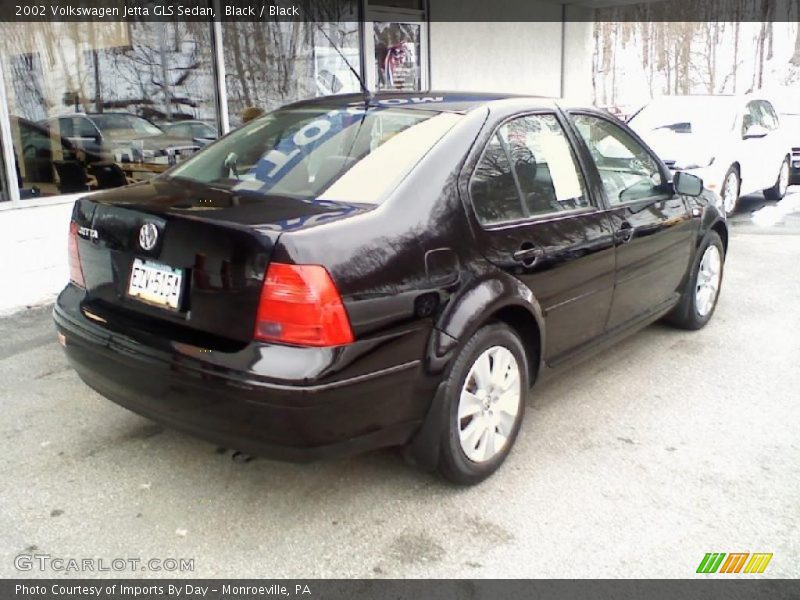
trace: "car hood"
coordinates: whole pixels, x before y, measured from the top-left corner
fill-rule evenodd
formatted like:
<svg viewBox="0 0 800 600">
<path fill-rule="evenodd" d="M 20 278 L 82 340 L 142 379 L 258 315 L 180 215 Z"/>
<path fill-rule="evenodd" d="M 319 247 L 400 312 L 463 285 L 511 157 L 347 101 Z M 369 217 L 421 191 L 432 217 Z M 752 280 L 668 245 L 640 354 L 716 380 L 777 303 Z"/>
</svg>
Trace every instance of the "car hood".
<svg viewBox="0 0 800 600">
<path fill-rule="evenodd" d="M 692 162 L 705 165 L 718 149 L 723 136 L 712 136 L 695 133 L 682 133 L 663 128 L 649 131 L 636 131 L 663 161 L 678 161 L 682 163 Z"/>
</svg>

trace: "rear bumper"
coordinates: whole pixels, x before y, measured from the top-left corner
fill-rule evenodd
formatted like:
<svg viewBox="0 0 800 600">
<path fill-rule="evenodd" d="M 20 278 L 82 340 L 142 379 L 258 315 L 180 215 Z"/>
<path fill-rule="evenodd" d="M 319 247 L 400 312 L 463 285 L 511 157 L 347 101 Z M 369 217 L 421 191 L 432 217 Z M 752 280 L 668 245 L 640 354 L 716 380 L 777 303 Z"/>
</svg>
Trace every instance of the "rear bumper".
<svg viewBox="0 0 800 600">
<path fill-rule="evenodd" d="M 224 367 L 175 352 L 170 353 L 144 346 L 92 323 L 64 300 L 66 290 L 59 298 L 53 313 L 58 331 L 65 336 L 65 349 L 69 362 L 84 382 L 102 395 L 118 404 L 152 420 L 229 448 L 256 455 L 296 461 L 349 454 L 406 443 L 419 427 L 430 404 L 430 398 L 415 387 L 420 361 L 411 361 L 338 380 L 291 384 L 268 382 L 253 370 Z M 269 359 L 277 359 L 274 346 Z"/>
</svg>

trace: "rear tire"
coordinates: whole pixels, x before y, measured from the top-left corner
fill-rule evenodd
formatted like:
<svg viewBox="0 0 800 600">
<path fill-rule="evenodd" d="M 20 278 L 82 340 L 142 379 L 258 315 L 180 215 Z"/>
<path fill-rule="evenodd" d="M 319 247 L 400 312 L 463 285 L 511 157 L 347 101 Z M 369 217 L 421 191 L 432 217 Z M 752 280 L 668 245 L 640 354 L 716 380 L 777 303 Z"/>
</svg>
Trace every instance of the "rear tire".
<svg viewBox="0 0 800 600">
<path fill-rule="evenodd" d="M 738 168 L 733 164 L 728 170 L 724 178 L 720 194 L 725 212 L 727 217 L 731 217 L 735 212 L 738 205 L 741 186 L 741 181 Z"/>
<path fill-rule="evenodd" d="M 725 251 L 720 236 L 714 231 L 709 231 L 698 249 L 679 303 L 667 317 L 667 321 L 678 327 L 689 330 L 697 330 L 705 326 L 714 314 L 720 290 L 724 268 Z"/>
<path fill-rule="evenodd" d="M 786 157 L 781 165 L 777 179 L 774 186 L 763 191 L 765 198 L 769 200 L 780 200 L 785 196 L 789 183 L 790 175 L 789 158 Z"/>
<path fill-rule="evenodd" d="M 441 427 L 439 444 L 440 452 L 438 467 L 440 474 L 451 482 L 462 485 L 476 484 L 493 474 L 505 460 L 517 437 L 524 412 L 525 400 L 529 387 L 527 355 L 518 334 L 505 324 L 497 323 L 482 327 L 476 332 L 460 352 L 444 385 L 445 418 Z"/>
</svg>

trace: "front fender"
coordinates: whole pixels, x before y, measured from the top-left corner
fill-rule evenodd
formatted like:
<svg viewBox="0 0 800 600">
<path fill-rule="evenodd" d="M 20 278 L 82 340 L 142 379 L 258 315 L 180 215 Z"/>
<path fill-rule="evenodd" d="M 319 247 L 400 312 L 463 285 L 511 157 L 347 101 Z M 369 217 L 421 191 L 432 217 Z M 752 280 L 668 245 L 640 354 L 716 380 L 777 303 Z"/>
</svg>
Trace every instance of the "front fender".
<svg viewBox="0 0 800 600">
<path fill-rule="evenodd" d="M 708 232 L 712 229 L 718 229 L 722 232 L 721 235 L 726 251 L 728 243 L 728 227 L 726 217 L 724 211 L 718 206 L 712 192 L 693 199 L 694 203 L 692 209 L 694 213 L 695 209 L 700 211 L 700 224 L 696 241 L 695 247 L 698 247 Z"/>
</svg>

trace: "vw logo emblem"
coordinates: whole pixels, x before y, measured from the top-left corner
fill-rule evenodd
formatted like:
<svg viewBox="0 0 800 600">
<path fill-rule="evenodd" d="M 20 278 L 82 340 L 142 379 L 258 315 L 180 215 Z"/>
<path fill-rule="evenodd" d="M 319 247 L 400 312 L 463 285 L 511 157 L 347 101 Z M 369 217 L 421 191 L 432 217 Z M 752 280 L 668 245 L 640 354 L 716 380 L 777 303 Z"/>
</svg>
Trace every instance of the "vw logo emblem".
<svg viewBox="0 0 800 600">
<path fill-rule="evenodd" d="M 156 227 L 153 223 L 146 223 L 141 228 L 139 234 L 139 243 L 142 249 L 148 251 L 152 250 L 156 245 L 158 237 L 158 231 Z"/>
</svg>

